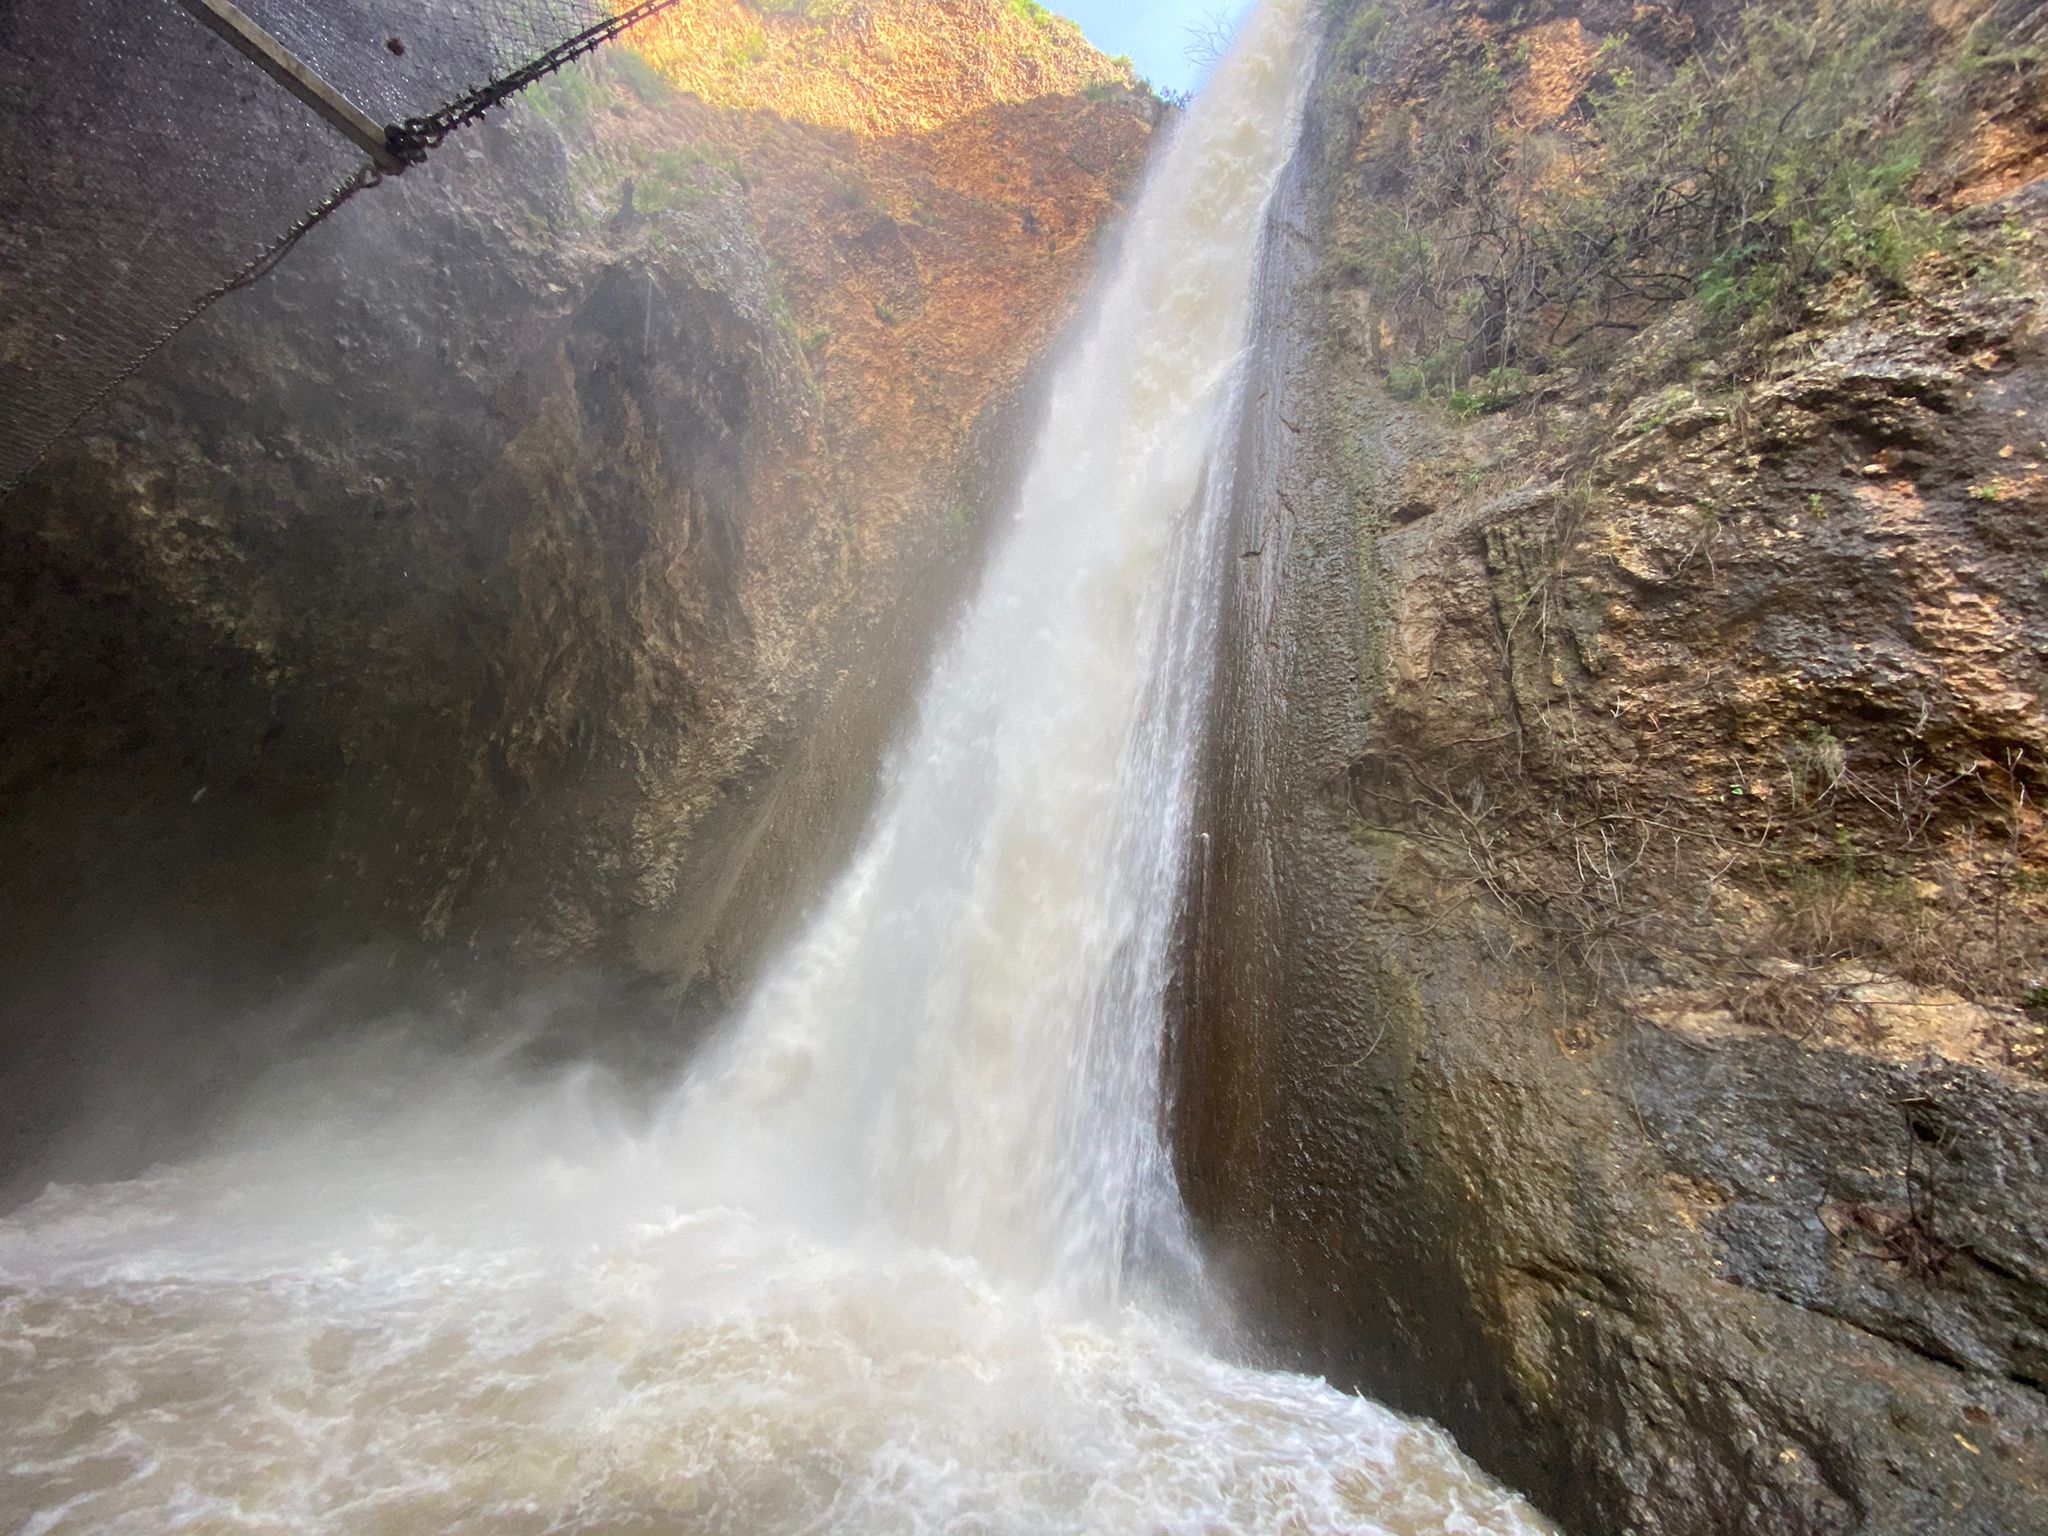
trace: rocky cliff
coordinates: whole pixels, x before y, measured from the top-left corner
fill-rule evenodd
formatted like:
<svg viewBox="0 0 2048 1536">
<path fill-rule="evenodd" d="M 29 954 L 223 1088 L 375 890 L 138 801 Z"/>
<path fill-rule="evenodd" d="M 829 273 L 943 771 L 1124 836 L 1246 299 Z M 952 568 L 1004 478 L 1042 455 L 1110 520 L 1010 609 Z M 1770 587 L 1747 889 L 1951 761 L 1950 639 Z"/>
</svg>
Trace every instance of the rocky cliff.
<svg viewBox="0 0 2048 1536">
<path fill-rule="evenodd" d="M 2041 17 L 2021 5 L 1444 4 L 1336 4 L 1291 211 L 1274 244 L 1267 414 L 1246 493 L 1189 976 L 1179 1140 L 1189 1192 L 1267 1348 L 1451 1425 L 1472 1453 L 1586 1535 L 2048 1532 L 2048 1083 L 2044 1078 L 2048 626 L 2043 227 Z"/>
<path fill-rule="evenodd" d="M 669 1023 L 682 988 L 712 1001 L 753 958 L 857 816 L 898 700 L 989 523 L 1037 365 L 1073 307 L 1105 226 L 1144 163 L 1158 105 L 1074 33 L 994 0 L 767 8 L 705 0 L 564 75 L 320 229 L 265 283 L 220 305 L 53 455 L 0 519 L 0 910 L 14 937 L 0 981 L 17 1152 L 78 1106 L 234 1074 L 228 1020 L 352 953 L 406 956 L 465 984 L 601 973 Z M 165 1032 L 183 1030 L 182 1063 L 163 1067 Z"/>
</svg>

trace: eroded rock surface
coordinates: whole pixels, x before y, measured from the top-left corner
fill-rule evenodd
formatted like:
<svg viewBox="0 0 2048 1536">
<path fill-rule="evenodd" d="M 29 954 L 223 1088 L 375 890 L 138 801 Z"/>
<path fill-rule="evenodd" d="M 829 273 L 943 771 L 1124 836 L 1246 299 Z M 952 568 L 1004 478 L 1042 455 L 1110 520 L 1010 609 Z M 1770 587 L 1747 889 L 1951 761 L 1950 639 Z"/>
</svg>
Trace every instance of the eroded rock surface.
<svg viewBox="0 0 2048 1536">
<path fill-rule="evenodd" d="M 1451 1425 L 1469 1451 L 1583 1534 L 2047 1533 L 2048 1083 L 2042 1076 L 2048 627 L 2040 187 L 1949 185 L 1959 234 L 1896 287 L 1817 294 L 1802 325 L 1757 352 L 1706 339 L 1697 305 L 1672 305 L 1591 368 L 1540 374 L 1511 408 L 1404 399 L 1394 317 L 1365 305 L 1347 240 L 1387 191 L 1384 124 L 1426 99 L 1427 47 L 1384 76 L 1344 78 L 1342 39 L 1382 25 L 1367 7 L 1338 8 L 1294 208 L 1276 242 L 1260 473 L 1247 488 L 1191 959 L 1179 1134 L 1187 1185 L 1255 1336 L 1274 1352 Z M 1637 59 L 1682 54 L 1733 8 L 1439 5 L 1428 48 L 1498 42 L 1509 111 L 1540 123 L 1569 113 L 1604 39 L 1629 35 Z"/>
</svg>

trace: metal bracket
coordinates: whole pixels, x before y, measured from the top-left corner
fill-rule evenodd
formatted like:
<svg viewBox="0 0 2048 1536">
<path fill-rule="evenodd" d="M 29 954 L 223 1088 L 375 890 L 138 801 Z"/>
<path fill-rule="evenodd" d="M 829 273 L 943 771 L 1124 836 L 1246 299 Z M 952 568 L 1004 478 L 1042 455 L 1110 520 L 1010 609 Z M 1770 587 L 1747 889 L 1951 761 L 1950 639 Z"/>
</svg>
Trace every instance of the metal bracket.
<svg viewBox="0 0 2048 1536">
<path fill-rule="evenodd" d="M 407 163 L 390 151 L 387 132 L 229 0 L 178 0 L 179 4 L 370 157 L 381 172 L 395 175 L 404 172 Z"/>
</svg>

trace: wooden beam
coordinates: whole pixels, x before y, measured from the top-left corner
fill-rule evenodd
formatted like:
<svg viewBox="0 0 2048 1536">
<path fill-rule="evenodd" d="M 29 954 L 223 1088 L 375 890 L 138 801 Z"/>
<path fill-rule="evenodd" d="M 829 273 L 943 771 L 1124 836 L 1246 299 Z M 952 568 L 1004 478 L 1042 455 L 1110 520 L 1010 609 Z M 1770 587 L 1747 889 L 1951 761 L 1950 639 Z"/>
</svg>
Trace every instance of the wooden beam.
<svg viewBox="0 0 2048 1536">
<path fill-rule="evenodd" d="M 402 173 L 405 163 L 392 155 L 386 144 L 386 130 L 371 119 L 229 0 L 178 0 L 182 6 L 365 153 L 387 174 Z"/>
</svg>

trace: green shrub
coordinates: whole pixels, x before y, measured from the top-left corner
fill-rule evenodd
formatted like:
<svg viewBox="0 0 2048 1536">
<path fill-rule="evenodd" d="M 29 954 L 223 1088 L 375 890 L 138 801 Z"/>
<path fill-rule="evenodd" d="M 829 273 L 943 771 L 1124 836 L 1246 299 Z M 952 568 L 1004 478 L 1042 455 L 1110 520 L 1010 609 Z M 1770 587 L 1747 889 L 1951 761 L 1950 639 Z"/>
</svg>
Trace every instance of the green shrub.
<svg viewBox="0 0 2048 1536">
<path fill-rule="evenodd" d="M 1943 242 L 1942 221 L 1914 200 L 1915 181 L 1953 119 L 1953 104 L 1909 66 L 1924 39 L 1925 18 L 1888 0 L 1820 0 L 1814 7 L 1749 7 L 1730 40 L 1671 67 L 1631 59 L 1627 45 L 1611 40 L 1578 120 L 1558 130 L 1532 134 L 1513 125 L 1507 103 L 1518 60 L 1493 43 L 1470 43 L 1412 1 L 1361 5 L 1339 40 L 1336 98 L 1354 153 L 1336 150 L 1363 192 L 1332 274 L 1366 292 L 1404 364 L 1421 370 L 1423 386 L 1475 415 L 1521 398 L 1525 375 L 1647 324 L 1667 305 L 1697 297 L 1711 326 L 1762 331 L 1792 323 L 1843 277 L 1879 288 L 1898 285 L 1917 259 Z"/>
<path fill-rule="evenodd" d="M 769 48 L 763 27 L 756 25 L 751 27 L 737 40 L 726 47 L 725 62 L 729 68 L 741 69 L 765 59 Z"/>
<path fill-rule="evenodd" d="M 585 125 L 606 102 L 608 93 L 588 63 L 580 63 L 563 69 L 524 94 L 523 98 L 542 116 L 573 126 Z"/>
<path fill-rule="evenodd" d="M 1051 29 L 1060 18 L 1038 0 L 1006 0 L 1007 8 L 1017 17 L 1042 29 Z"/>
<path fill-rule="evenodd" d="M 654 213 L 666 212 L 694 205 L 707 197 L 707 190 L 697 180 L 697 171 L 702 162 L 700 157 L 690 152 L 670 149 L 657 151 L 651 155 L 636 181 L 635 205 L 644 211 Z"/>
<path fill-rule="evenodd" d="M 1427 392 L 1428 382 L 1426 374 L 1420 366 L 1412 363 L 1396 363 L 1388 370 L 1387 385 L 1389 394 L 1397 400 L 1412 401 L 1421 399 Z"/>
<path fill-rule="evenodd" d="M 626 89 L 644 106 L 658 106 L 677 94 L 674 87 L 645 57 L 628 45 L 615 47 L 606 56 L 613 72 Z"/>
</svg>

